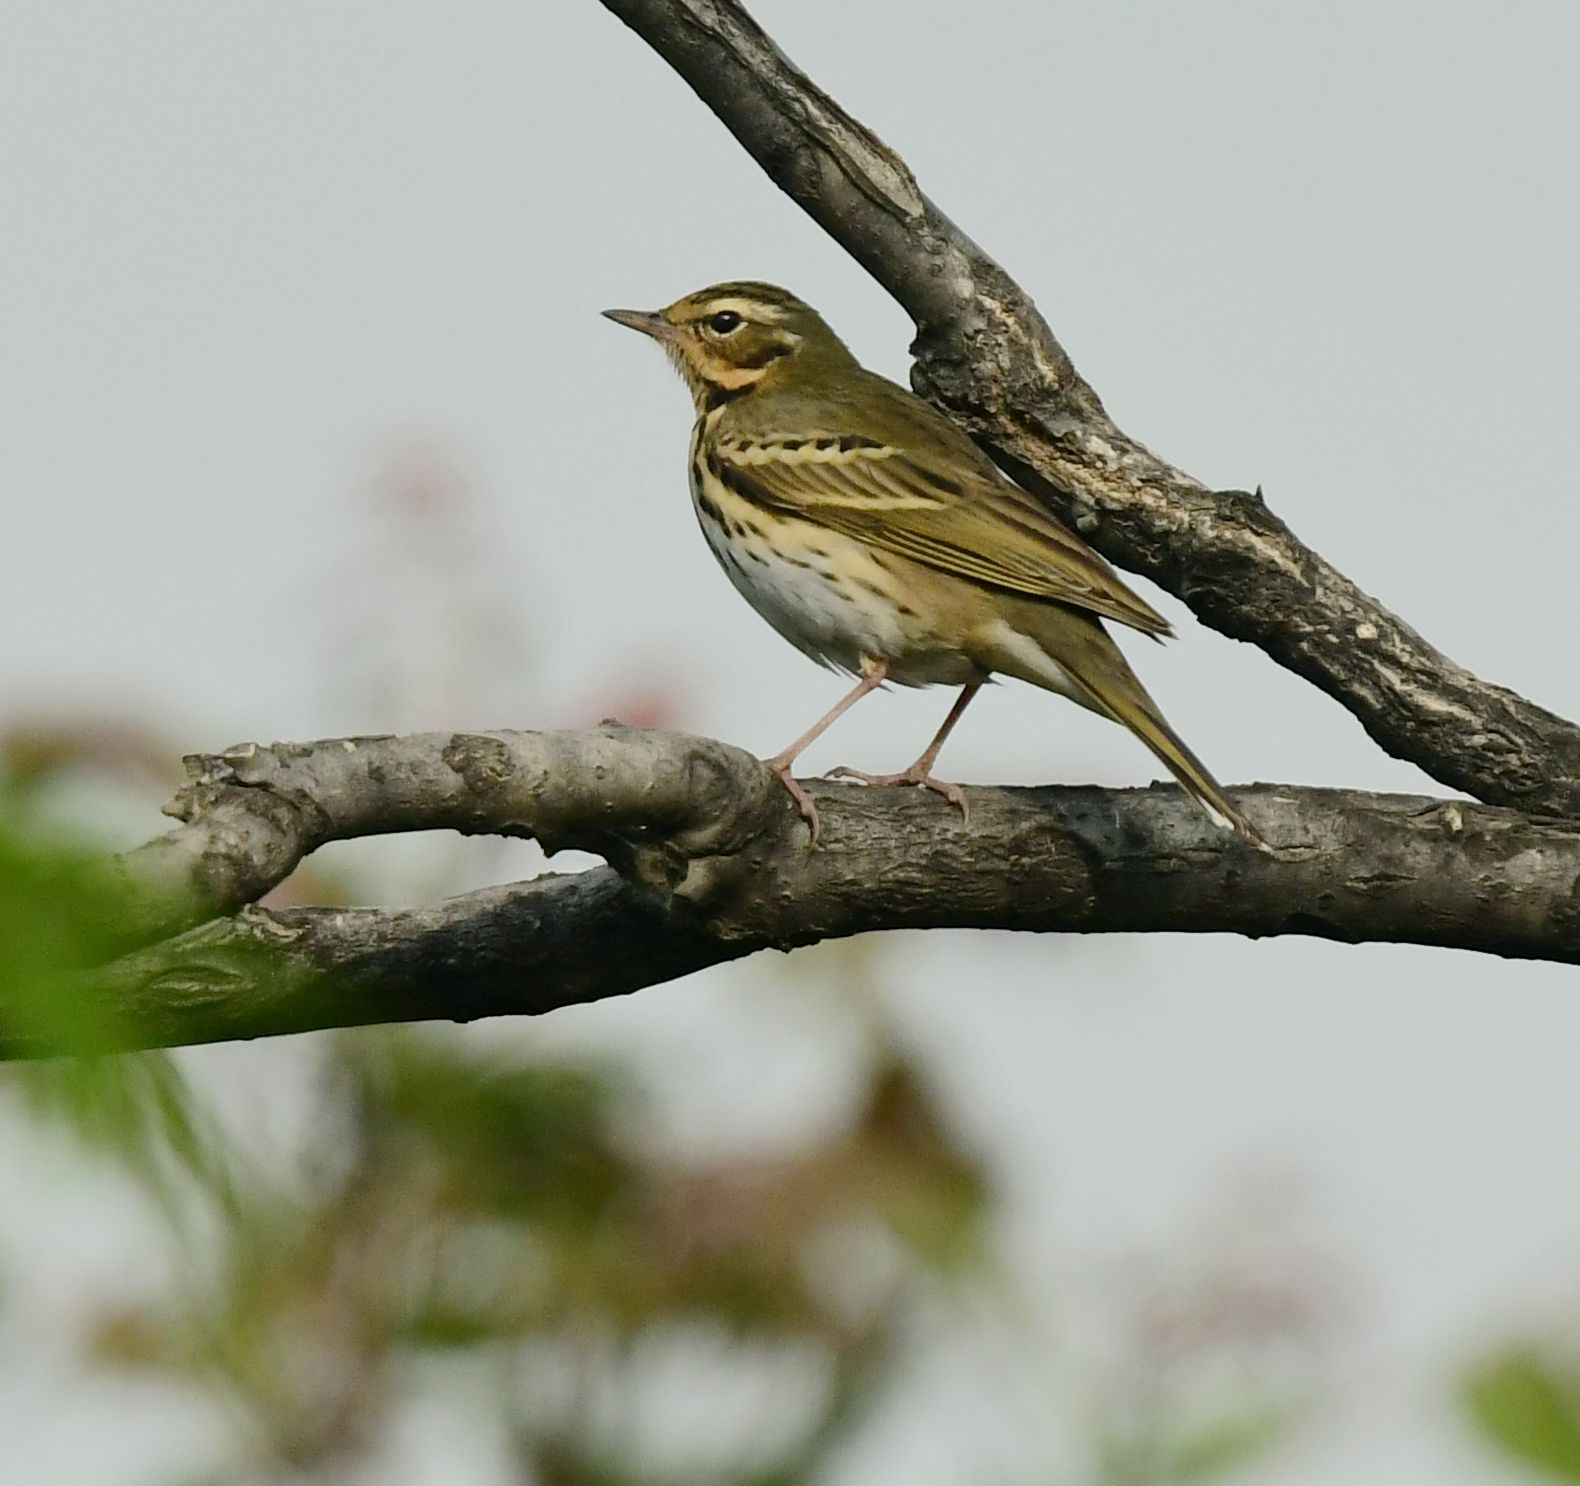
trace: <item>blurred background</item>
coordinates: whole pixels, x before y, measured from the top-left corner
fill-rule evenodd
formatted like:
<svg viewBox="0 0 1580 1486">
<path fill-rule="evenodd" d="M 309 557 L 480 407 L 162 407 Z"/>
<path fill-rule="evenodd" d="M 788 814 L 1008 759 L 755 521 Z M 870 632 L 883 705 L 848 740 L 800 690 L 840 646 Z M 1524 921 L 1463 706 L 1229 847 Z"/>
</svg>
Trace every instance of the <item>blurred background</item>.
<svg viewBox="0 0 1580 1486">
<path fill-rule="evenodd" d="M 0 1076 L 0 1406 L 7 1480 L 92 1486 L 307 1483 L 1128 1486 L 1207 1481 L 1497 1484 L 1580 1478 L 1580 1011 L 1572 971 L 1406 948 L 1157 936 L 1102 940 L 901 934 L 754 961 L 531 1023 L 382 1030 L 9 1069 Z M 909 323 L 769 182 L 667 69 L 596 4 L 60 4 L 6 7 L 0 56 L 0 489 L 0 968 L 12 1006 L 74 954 L 85 913 L 55 893 L 82 853 L 154 834 L 184 751 L 355 731 L 636 722 L 682 726 L 771 753 L 828 705 L 839 688 L 745 611 L 693 530 L 683 474 L 690 405 L 659 355 L 596 315 L 745 275 L 786 283 L 821 308 L 869 364 L 904 379 Z M 1206 481 L 1263 489 L 1299 533 L 1461 662 L 1571 717 L 1580 713 L 1572 653 L 1577 305 L 1580 13 L 1570 4 L 908 4 L 759 0 L 754 13 L 800 64 L 909 160 L 925 188 L 1028 287 L 1121 424 Z M 1167 712 L 1221 777 L 1442 792 L 1308 688 L 1142 584 L 1182 637 L 1138 661 Z M 988 782 L 1152 779 L 1140 745 L 1051 698 L 1007 685 L 975 707 L 945 756 L 949 778 Z M 530 846 L 424 837 L 327 850 L 283 889 L 295 901 L 409 902 L 538 871 Z M 806 764 L 899 767 L 937 725 L 942 696 L 896 693 L 852 713 Z"/>
</svg>

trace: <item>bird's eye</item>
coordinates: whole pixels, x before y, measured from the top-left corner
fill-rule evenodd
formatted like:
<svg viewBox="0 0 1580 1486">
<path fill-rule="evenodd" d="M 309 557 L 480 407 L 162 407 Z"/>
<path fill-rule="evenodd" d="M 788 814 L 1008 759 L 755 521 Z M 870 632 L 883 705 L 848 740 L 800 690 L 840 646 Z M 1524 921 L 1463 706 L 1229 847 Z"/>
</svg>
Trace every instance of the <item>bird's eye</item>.
<svg viewBox="0 0 1580 1486">
<path fill-rule="evenodd" d="M 710 329 L 715 333 L 721 335 L 727 335 L 734 331 L 743 323 L 742 318 L 737 312 L 730 310 L 722 310 L 709 317 L 708 324 Z"/>
</svg>

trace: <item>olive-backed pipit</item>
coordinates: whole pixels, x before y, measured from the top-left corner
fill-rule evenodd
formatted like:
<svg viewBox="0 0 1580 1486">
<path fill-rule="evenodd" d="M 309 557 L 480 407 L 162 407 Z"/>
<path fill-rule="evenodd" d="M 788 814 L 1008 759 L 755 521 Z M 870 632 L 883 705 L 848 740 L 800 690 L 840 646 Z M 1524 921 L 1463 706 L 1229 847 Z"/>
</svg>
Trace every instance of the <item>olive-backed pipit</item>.
<svg viewBox="0 0 1580 1486">
<path fill-rule="evenodd" d="M 657 312 L 606 310 L 606 316 L 662 343 L 690 388 L 698 412 L 690 447 L 690 489 L 704 536 L 736 588 L 779 633 L 817 662 L 860 678 L 853 690 L 771 762 L 818 839 L 818 813 L 790 772 L 798 755 L 852 704 L 886 681 L 908 686 L 951 685 L 964 688 L 932 742 L 909 769 L 888 777 L 836 771 L 875 784 L 912 784 L 934 789 L 967 811 L 961 789 L 931 775 L 939 749 L 973 696 L 997 672 L 1062 694 L 1136 733 L 1209 814 L 1254 843 L 1257 833 L 1166 722 L 1100 621 L 1106 617 L 1156 638 L 1170 626 L 1097 555 L 1012 482 L 947 418 L 905 389 L 865 369 L 813 309 L 783 289 L 756 282 L 731 282 L 703 289 Z"/>
</svg>

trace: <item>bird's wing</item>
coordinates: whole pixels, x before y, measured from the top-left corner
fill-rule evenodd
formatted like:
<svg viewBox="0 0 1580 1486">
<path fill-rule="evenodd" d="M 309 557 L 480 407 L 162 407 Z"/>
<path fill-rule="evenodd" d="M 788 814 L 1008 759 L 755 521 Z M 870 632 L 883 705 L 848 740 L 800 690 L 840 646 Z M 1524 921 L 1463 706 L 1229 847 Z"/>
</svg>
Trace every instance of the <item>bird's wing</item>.
<svg viewBox="0 0 1580 1486">
<path fill-rule="evenodd" d="M 1102 558 L 1045 512 L 1030 496 L 1003 478 L 936 457 L 926 448 L 905 447 L 864 436 L 828 432 L 798 437 L 764 434 L 718 438 L 707 454 L 712 473 L 731 490 L 767 510 L 797 516 L 952 575 L 990 587 L 1079 607 L 1155 636 L 1169 634 L 1169 622 L 1126 586 Z"/>
</svg>

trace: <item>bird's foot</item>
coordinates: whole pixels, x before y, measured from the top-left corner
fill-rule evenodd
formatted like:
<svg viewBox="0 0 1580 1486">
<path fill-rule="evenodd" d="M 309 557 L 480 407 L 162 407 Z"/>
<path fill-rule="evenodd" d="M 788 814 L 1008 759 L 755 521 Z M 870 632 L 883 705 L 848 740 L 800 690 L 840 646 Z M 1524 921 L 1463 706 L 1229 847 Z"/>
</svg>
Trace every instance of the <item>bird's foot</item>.
<svg viewBox="0 0 1580 1486">
<path fill-rule="evenodd" d="M 895 786 L 910 786 L 922 788 L 938 794 L 957 807 L 960 812 L 962 829 L 969 825 L 969 804 L 961 786 L 939 779 L 915 766 L 900 773 L 884 775 L 872 774 L 846 766 L 841 766 L 830 771 L 826 777 L 833 779 L 854 779 L 872 787 Z"/>
<path fill-rule="evenodd" d="M 814 803 L 811 798 L 791 773 L 791 759 L 776 758 L 769 761 L 769 767 L 790 795 L 803 819 L 807 822 L 810 834 L 810 846 L 816 848 L 820 839 L 820 819 Z"/>
</svg>

